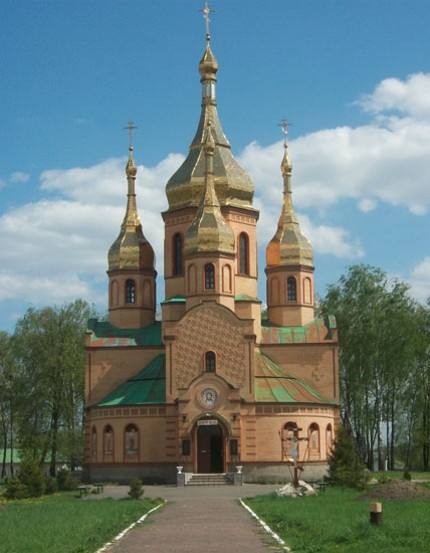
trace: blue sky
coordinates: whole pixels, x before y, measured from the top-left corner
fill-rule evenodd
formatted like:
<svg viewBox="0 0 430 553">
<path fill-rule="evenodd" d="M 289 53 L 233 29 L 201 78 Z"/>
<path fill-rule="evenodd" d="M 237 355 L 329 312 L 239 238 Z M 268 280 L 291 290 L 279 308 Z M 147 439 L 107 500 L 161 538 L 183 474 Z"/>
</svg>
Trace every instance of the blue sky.
<svg viewBox="0 0 430 553">
<path fill-rule="evenodd" d="M 186 154 L 198 122 L 201 95 L 198 67 L 206 42 L 201 0 L 54 0 L 0 0 L 0 115 L 2 126 L 0 157 L 0 329 L 11 330 L 29 306 L 58 305 L 79 297 L 95 303 L 100 312 L 106 310 L 107 250 L 116 237 L 124 213 L 126 186 L 124 173 L 129 137 L 123 128 L 130 118 L 138 125 L 134 140 L 138 177 L 138 205 L 144 231 L 157 252 L 157 271 L 163 275 L 163 228 L 160 213 L 167 205 L 163 188 Z M 212 2 L 211 45 L 220 65 L 217 87 L 218 112 L 235 156 L 252 177 L 256 186 L 255 204 L 261 211 L 258 231 L 260 251 L 260 296 L 264 301 L 264 248 L 274 233 L 281 203 L 282 181 L 279 167 L 283 152 L 279 122 L 284 115 L 289 119 L 289 150 L 293 165 L 293 200 L 304 231 L 315 247 L 316 289 L 320 296 L 355 262 L 381 267 L 391 277 L 409 282 L 412 295 L 422 302 L 430 295 L 430 2 L 426 0 L 220 0 Z M 159 300 L 164 299 L 163 281 L 159 281 Z"/>
</svg>

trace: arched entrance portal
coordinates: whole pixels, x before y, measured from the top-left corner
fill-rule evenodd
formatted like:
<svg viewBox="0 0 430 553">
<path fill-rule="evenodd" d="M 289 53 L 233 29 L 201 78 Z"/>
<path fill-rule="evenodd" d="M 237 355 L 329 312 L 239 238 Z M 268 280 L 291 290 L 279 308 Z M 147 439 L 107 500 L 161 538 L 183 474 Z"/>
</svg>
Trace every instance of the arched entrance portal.
<svg viewBox="0 0 430 553">
<path fill-rule="evenodd" d="M 197 473 L 221 473 L 225 471 L 225 465 L 224 442 L 225 442 L 223 429 L 217 420 L 212 420 L 202 419 L 197 422 Z"/>
</svg>

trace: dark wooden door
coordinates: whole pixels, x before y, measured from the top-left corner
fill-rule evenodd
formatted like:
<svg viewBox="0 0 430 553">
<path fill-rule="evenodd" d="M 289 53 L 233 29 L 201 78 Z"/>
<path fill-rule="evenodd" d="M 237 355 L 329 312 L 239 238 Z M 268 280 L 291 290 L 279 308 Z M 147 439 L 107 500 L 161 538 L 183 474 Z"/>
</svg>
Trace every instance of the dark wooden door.
<svg viewBox="0 0 430 553">
<path fill-rule="evenodd" d="M 197 458 L 198 462 L 197 471 L 200 473 L 214 473 L 223 472 L 224 468 L 224 458 L 223 437 L 222 428 L 218 425 L 211 426 L 199 426 L 197 433 Z"/>
</svg>

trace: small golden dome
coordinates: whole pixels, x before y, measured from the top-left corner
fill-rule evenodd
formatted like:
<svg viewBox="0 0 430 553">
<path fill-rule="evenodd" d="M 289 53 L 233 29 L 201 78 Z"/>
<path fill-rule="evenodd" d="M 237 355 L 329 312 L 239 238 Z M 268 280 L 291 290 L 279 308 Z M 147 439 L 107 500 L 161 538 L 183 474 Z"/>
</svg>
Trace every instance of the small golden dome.
<svg viewBox="0 0 430 553">
<path fill-rule="evenodd" d="M 137 170 L 133 156 L 133 149 L 130 145 L 130 152 L 126 168 L 126 173 L 128 182 L 127 205 L 125 216 L 122 223 L 119 235 L 109 250 L 108 257 L 108 263 L 109 271 L 113 271 L 126 269 L 145 270 L 154 270 L 154 262 L 155 258 L 153 249 L 151 245 L 144 236 L 136 204 L 135 181 Z"/>
<path fill-rule="evenodd" d="M 212 133 L 211 121 L 208 121 L 205 140 L 203 145 L 205 161 L 205 183 L 202 196 L 200 202 L 195 218 L 185 233 L 185 255 L 196 253 L 229 253 L 234 254 L 235 250 L 235 238 L 234 233 L 228 222 L 224 218 L 221 212 L 220 205 L 214 188 L 213 167 L 213 159 L 215 148 L 215 142 Z"/>
<path fill-rule="evenodd" d="M 292 164 L 288 156 L 286 142 L 284 145 L 284 154 L 281 166 L 284 184 L 283 195 L 283 204 L 276 233 L 269 243 L 266 249 L 266 267 L 302 265 L 303 266 L 313 267 L 313 249 L 310 241 L 306 238 L 302 232 L 295 212 L 293 206 L 292 199 L 291 184 Z"/>
<path fill-rule="evenodd" d="M 199 70 L 201 77 L 201 81 L 208 80 L 214 80 L 219 67 L 218 61 L 216 59 L 210 47 L 210 43 L 207 43 L 205 51 L 202 58 L 199 63 Z"/>
</svg>

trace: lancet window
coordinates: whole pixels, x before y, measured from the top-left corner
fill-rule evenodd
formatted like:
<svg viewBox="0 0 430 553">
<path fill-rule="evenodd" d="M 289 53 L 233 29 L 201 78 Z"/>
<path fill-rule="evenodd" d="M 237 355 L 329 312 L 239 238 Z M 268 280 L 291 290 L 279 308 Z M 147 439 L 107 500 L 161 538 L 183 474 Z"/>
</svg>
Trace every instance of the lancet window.
<svg viewBox="0 0 430 553">
<path fill-rule="evenodd" d="M 125 297 L 125 302 L 129 304 L 134 304 L 136 300 L 136 288 L 135 281 L 131 279 L 126 280 Z"/>
<path fill-rule="evenodd" d="M 215 289 L 215 269 L 213 264 L 206 264 L 204 269 L 205 275 L 205 289 L 207 290 L 211 289 Z"/>
</svg>

